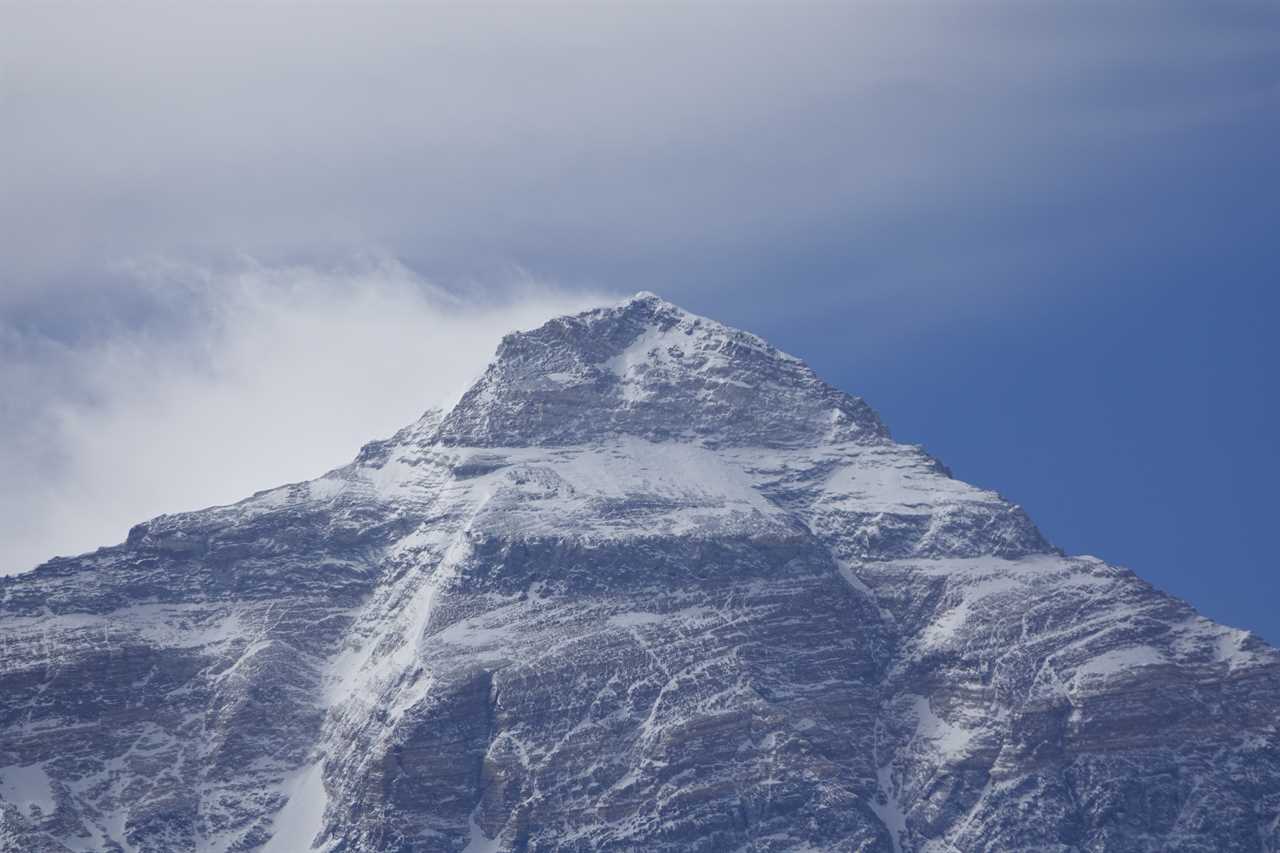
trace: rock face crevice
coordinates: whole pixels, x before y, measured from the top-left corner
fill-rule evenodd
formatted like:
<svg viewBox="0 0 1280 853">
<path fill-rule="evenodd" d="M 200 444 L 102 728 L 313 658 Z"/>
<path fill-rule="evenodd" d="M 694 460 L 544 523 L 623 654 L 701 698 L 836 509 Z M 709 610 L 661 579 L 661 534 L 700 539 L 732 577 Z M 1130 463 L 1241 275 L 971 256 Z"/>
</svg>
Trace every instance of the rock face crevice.
<svg viewBox="0 0 1280 853">
<path fill-rule="evenodd" d="M 1124 569 L 1053 549 L 1022 510 L 994 493 L 961 482 L 920 448 L 896 443 L 868 404 L 826 384 L 805 365 L 756 338 L 646 295 L 505 338 L 489 370 L 450 412 L 434 411 L 321 478 L 264 492 L 232 506 L 161 517 L 135 527 L 122 544 L 0 580 L 0 851 L 406 851 L 911 851 L 1280 851 L 1280 654 L 1253 636 L 1209 622 Z"/>
</svg>

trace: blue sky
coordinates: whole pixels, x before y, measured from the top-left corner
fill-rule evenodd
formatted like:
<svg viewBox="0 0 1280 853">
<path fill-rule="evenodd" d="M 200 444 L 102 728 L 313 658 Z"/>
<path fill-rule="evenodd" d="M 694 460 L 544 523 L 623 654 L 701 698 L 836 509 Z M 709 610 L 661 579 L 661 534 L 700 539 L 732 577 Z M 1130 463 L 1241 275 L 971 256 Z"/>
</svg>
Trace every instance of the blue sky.
<svg viewBox="0 0 1280 853">
<path fill-rule="evenodd" d="M 1275 434 L 1276 286 L 1280 281 L 1280 13 L 1272 3 L 912 4 L 413 6 L 132 6 L 107 13 L 9 6 L 0 40 L 0 125 L 0 181 L 0 447 L 10 486 L 0 498 L 0 572 L 123 537 L 127 524 L 164 510 L 193 508 L 322 471 L 466 383 L 504 330 L 641 288 L 763 335 L 878 407 L 898 438 L 924 444 L 963 477 L 1022 502 L 1056 544 L 1125 564 L 1217 618 L 1280 641 L 1280 581 L 1269 545 L 1280 471 Z"/>
</svg>

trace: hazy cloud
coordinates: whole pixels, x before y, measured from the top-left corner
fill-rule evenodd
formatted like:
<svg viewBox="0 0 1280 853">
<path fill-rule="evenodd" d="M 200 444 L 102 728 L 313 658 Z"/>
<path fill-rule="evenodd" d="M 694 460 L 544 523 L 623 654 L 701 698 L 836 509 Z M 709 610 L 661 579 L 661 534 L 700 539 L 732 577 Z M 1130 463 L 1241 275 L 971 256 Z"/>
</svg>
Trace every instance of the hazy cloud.
<svg viewBox="0 0 1280 853">
<path fill-rule="evenodd" d="M 1156 155 L 1169 134 L 1277 110 L 1277 17 L 1251 7 L 1172 3 L 1106 7 L 1045 4 L 560 4 L 462 5 L 130 4 L 107 11 L 55 6 L 6 7 L 0 43 L 0 104 L 6 129 L 0 151 L 6 172 L 0 222 L 9 239 L 1 264 L 11 287 L 97 272 L 104 261 L 151 253 L 245 252 L 278 263 L 376 248 L 450 284 L 515 263 L 564 279 L 635 289 L 635 278 L 658 276 L 692 289 L 714 276 L 748 278 L 752 265 L 784 248 L 841 246 L 875 259 L 926 221 L 957 218 L 1016 193 L 1068 201 Z"/>
<path fill-rule="evenodd" d="M 165 314 L 69 343 L 7 329 L 0 338 L 0 395 L 6 402 L 0 410 L 0 467 L 6 478 L 0 497 L 0 573 L 25 570 L 53 555 L 76 553 L 121 540 L 129 525 L 161 513 L 235 501 L 257 490 L 312 477 L 353 457 L 362 442 L 389 434 L 418 417 L 429 405 L 448 404 L 482 371 L 501 334 L 602 300 L 560 293 L 530 280 L 509 285 L 501 299 L 485 303 L 448 296 L 392 261 L 372 259 L 335 269 L 262 267 L 248 262 L 220 271 L 155 261 L 130 270 L 142 299 L 171 300 L 180 292 L 185 322 L 175 323 Z"/>
</svg>

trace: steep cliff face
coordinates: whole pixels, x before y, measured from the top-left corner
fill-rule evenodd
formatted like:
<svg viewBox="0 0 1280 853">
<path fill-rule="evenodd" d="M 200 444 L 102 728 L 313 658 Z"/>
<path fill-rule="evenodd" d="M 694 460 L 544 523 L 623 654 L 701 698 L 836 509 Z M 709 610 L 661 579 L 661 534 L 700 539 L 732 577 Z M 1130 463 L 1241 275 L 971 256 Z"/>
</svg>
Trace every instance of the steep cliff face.
<svg viewBox="0 0 1280 853">
<path fill-rule="evenodd" d="M 957 480 L 919 448 L 895 443 L 871 409 L 764 342 L 645 295 L 504 339 L 493 365 L 452 411 L 433 413 L 320 479 L 262 493 L 233 506 L 159 518 L 131 530 L 126 543 L 0 581 L 0 849 L 15 851 L 718 851 L 1278 851 L 1280 838 L 1280 655 L 1248 634 L 1211 623 L 1122 568 L 1056 552 L 1017 506 Z"/>
</svg>

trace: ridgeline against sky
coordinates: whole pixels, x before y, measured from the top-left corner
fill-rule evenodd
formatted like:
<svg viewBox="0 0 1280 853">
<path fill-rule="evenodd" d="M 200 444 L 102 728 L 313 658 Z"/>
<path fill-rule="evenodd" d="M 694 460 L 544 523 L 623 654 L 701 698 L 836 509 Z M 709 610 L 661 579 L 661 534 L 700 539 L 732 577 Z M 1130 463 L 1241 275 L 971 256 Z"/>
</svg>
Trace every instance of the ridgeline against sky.
<svg viewBox="0 0 1280 853">
<path fill-rule="evenodd" d="M 23 571 L 53 553 L 76 553 L 155 513 L 221 502 L 279 481 L 304 479 L 406 419 L 423 400 L 450 401 L 480 369 L 503 331 L 643 288 L 764 334 L 840 385 L 874 400 L 902 438 L 924 441 L 958 471 L 1025 504 L 1056 543 L 1106 553 L 1226 620 L 1280 637 L 1271 528 L 1280 463 L 1275 443 L 1280 196 L 1280 11 L 1266 3 L 1135 2 L 1104 8 L 1074 4 L 810 4 L 771 8 L 546 5 L 527 13 L 400 5 L 321 8 L 133 5 L 97 15 L 43 4 L 5 6 L 0 41 L 0 347 L 0 572 Z"/>
</svg>

